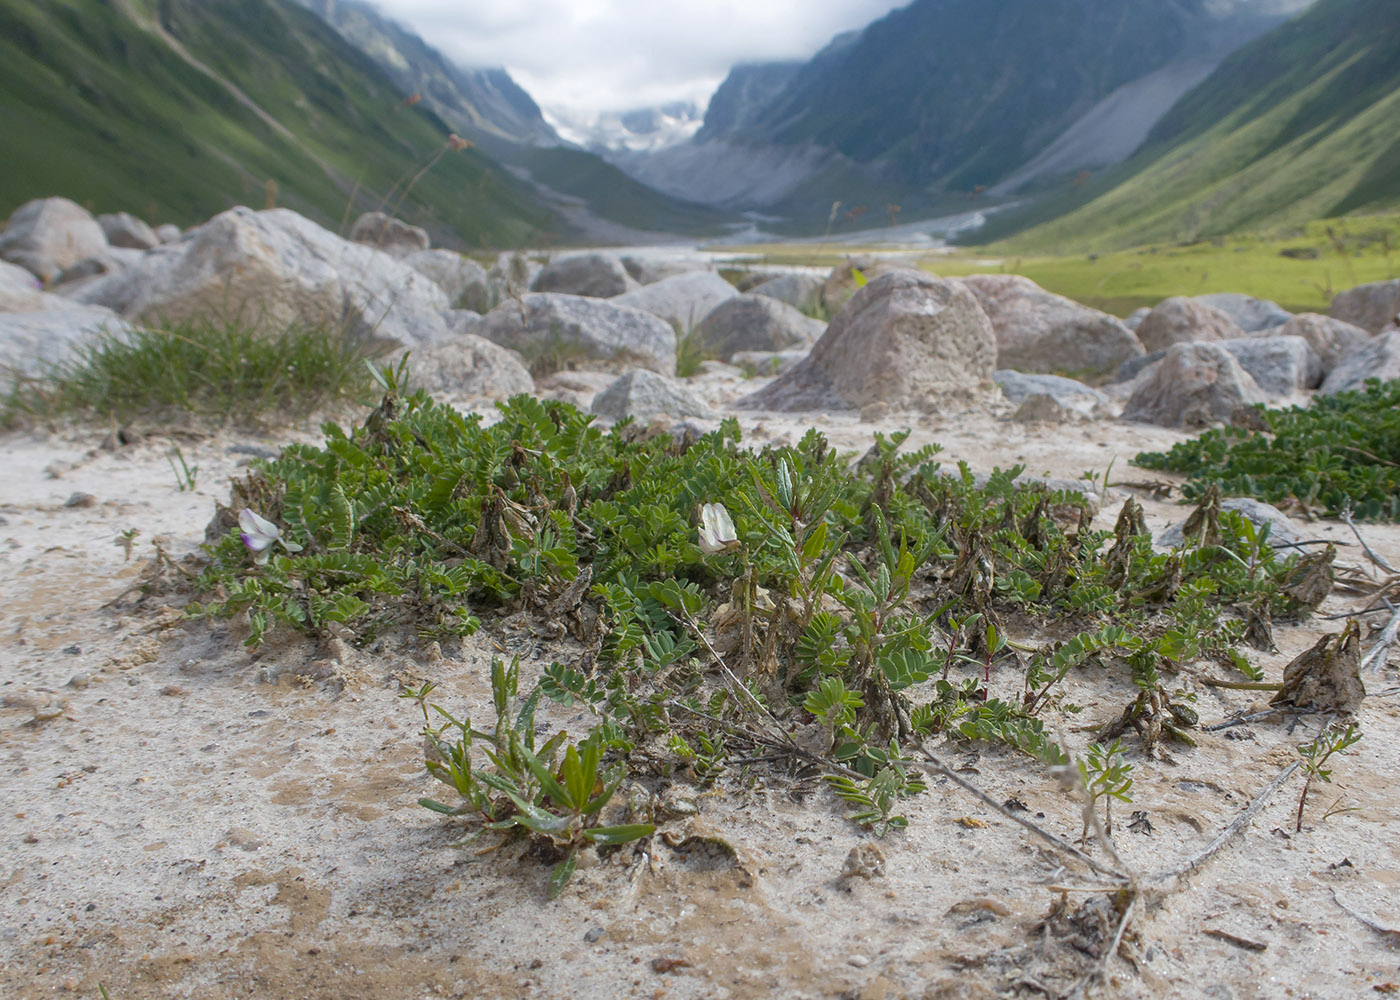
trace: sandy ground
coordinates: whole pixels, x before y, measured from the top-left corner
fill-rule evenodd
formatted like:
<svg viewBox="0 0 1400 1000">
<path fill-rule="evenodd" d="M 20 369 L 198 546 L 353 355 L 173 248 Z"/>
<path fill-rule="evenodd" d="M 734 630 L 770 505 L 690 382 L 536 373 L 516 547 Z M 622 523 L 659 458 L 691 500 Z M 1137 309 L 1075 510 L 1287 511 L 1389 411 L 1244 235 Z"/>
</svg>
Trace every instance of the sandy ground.
<svg viewBox="0 0 1400 1000">
<path fill-rule="evenodd" d="M 155 538 L 176 558 L 196 551 L 213 509 L 249 451 L 315 435 L 311 426 L 261 441 L 227 436 L 178 441 L 187 462 L 198 466 L 197 489 L 181 492 L 167 461 L 168 437 L 102 451 L 102 431 L 0 437 L 0 997 L 109 996 L 113 998 L 724 997 L 971 997 L 1060 995 L 1093 963 L 1067 941 L 1065 920 L 1042 927 L 1063 883 L 1086 880 L 1023 830 L 943 779 L 907 804 L 910 828 L 882 839 L 883 873 L 842 877 L 851 849 L 876 841 L 849 822 L 830 792 L 763 772 L 746 788 L 727 778 L 650 841 L 581 871 L 561 900 L 545 902 L 546 867 L 517 847 L 479 855 L 449 847 L 455 828 L 415 803 L 438 787 L 424 775 L 417 708 L 397 697 L 402 684 L 434 678 L 446 703 L 488 718 L 490 657 L 521 651 L 529 684 L 552 649 L 496 618 L 448 657 L 389 641 L 329 665 L 314 644 L 292 639 L 249 653 L 235 624 L 184 620 L 175 610 L 122 598 L 149 563 Z M 1183 888 L 1154 898 L 1139 912 L 1099 994 L 1130 997 L 1341 997 L 1400 991 L 1399 699 L 1392 665 L 1366 678 L 1365 739 L 1311 798 L 1303 833 L 1292 833 L 1301 779 L 1288 783 L 1237 841 Z M 1114 839 L 1125 863 L 1144 875 L 1165 869 L 1205 846 L 1316 734 L 1265 720 L 1150 762 L 1135 751 L 1134 804 L 1119 810 Z M 1021 460 L 1031 472 L 1074 477 L 1117 460 L 1114 479 L 1147 478 L 1125 464 L 1134 452 L 1175 442 L 1175 432 L 1105 421 L 1052 426 L 1008 423 L 1005 408 L 863 423 L 850 416 L 819 421 L 839 446 L 864 449 L 873 429 L 915 428 L 911 445 L 934 439 L 978 470 Z M 1077 839 L 1080 807 L 1041 767 L 982 744 L 939 743 L 938 752 L 998 801 L 1017 800 L 1047 829 Z M 1090 739 L 1072 727 L 1113 718 L 1130 698 L 1126 683 L 1077 677 L 1068 693 L 1083 715 L 1051 721 L 1075 749 Z M 1206 724 L 1263 699 L 1198 683 L 1205 666 L 1182 675 Z M 1278 630 L 1279 653 L 1261 660 L 1271 676 L 1335 622 Z M 748 441 L 796 440 L 807 421 L 753 414 L 744 417 Z M 1400 562 L 1400 527 L 1367 526 L 1366 537 L 1384 557 Z M 1155 531 L 1183 516 L 1179 507 L 1144 500 Z M 1351 541 L 1344 525 L 1309 524 L 1310 536 Z M 1111 492 L 1098 521 L 1110 526 L 1125 493 Z M 129 528 L 140 530 L 129 561 L 115 538 Z M 1076 925 L 1086 941 L 1103 939 L 1087 911 Z M 1131 810 L 1145 810 L 1152 830 L 1127 828 Z M 1333 596 L 1323 611 L 1355 608 L 1358 597 Z M 707 390 L 718 401 L 738 390 L 715 382 Z M 1071 911 L 1093 894 L 1071 893 Z M 551 724 L 581 724 L 565 712 Z M 1364 561 L 1354 545 L 1341 560 Z"/>
</svg>

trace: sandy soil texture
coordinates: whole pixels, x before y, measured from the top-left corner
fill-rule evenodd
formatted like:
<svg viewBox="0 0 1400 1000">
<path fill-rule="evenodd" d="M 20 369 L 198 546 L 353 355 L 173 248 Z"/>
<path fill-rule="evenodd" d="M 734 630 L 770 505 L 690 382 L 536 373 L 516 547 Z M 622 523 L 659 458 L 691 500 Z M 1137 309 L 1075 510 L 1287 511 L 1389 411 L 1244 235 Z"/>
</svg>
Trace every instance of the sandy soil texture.
<svg viewBox="0 0 1400 1000">
<path fill-rule="evenodd" d="M 191 620 L 130 590 L 150 568 L 156 539 L 174 561 L 196 551 L 229 478 L 256 452 L 315 435 L 310 425 L 262 441 L 225 435 L 177 441 L 187 463 L 198 466 L 196 490 L 178 491 L 165 436 L 105 451 L 100 430 L 0 437 L 0 997 L 138 998 L 462 998 L 1031 997 L 1069 994 L 1106 948 L 1118 915 L 1085 870 L 943 778 L 906 804 L 910 827 L 878 841 L 852 824 L 826 787 L 757 766 L 743 786 L 732 773 L 706 792 L 680 785 L 654 790 L 677 807 L 656 836 L 580 870 L 562 899 L 545 902 L 546 867 L 518 841 L 498 852 L 451 849 L 455 827 L 416 803 L 439 787 L 424 774 L 417 707 L 398 697 L 402 685 L 437 680 L 444 703 L 490 717 L 489 660 L 520 652 L 528 684 L 561 650 L 518 624 L 487 614 L 481 632 L 445 653 L 400 638 L 355 651 L 286 638 L 250 654 L 236 623 Z M 1301 779 L 1288 781 L 1237 839 L 1192 879 L 1144 897 L 1096 995 L 1132 997 L 1342 997 L 1400 992 L 1400 682 L 1390 666 L 1368 677 L 1362 741 L 1310 798 L 1302 834 L 1293 831 Z M 1117 809 L 1114 835 L 1123 863 L 1146 878 L 1205 848 L 1317 733 L 1270 720 L 1200 736 L 1200 746 L 1148 761 L 1135 754 L 1134 803 Z M 848 416 L 821 420 L 836 445 L 865 450 L 872 430 L 907 426 L 982 472 L 998 462 L 1074 479 L 1117 458 L 1114 479 L 1148 478 L 1125 463 L 1137 451 L 1178 441 L 1175 432 L 1102 420 L 1051 426 L 1009 423 L 1005 407 L 864 422 Z M 1037 764 L 985 745 L 941 741 L 935 749 L 965 778 L 1052 832 L 1078 841 L 1080 804 Z M 1075 675 L 1067 694 L 1084 712 L 1052 721 L 1061 740 L 1078 750 L 1092 738 L 1077 728 L 1115 718 L 1130 696 L 1127 680 Z M 1177 681 L 1197 693 L 1202 723 L 1213 723 L 1268 696 L 1205 686 L 1206 664 Z M 1279 653 L 1261 658 L 1269 676 L 1340 621 L 1278 629 Z M 795 441 L 810 420 L 748 413 L 748 441 Z M 1363 527 L 1378 553 L 1400 564 L 1400 527 Z M 1179 506 L 1143 499 L 1154 531 L 1185 515 Z M 1309 537 L 1354 542 L 1344 524 L 1313 522 Z M 1095 523 L 1110 527 L 1127 492 L 1113 490 Z M 1334 593 L 1323 613 L 1347 612 L 1362 599 Z M 577 727 L 583 718 L 558 711 L 547 724 Z M 129 559 L 118 536 L 137 528 Z M 1353 543 L 1340 561 L 1366 563 Z"/>
</svg>

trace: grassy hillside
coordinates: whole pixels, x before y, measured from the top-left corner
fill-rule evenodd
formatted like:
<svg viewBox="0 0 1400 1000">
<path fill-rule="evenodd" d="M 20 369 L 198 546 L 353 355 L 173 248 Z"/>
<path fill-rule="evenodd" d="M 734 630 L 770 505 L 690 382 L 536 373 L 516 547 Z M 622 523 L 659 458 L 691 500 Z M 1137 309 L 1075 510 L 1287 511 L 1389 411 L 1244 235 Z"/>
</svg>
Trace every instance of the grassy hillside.
<svg viewBox="0 0 1400 1000">
<path fill-rule="evenodd" d="M 410 179 L 444 150 L 448 128 L 428 111 L 404 106 L 392 83 L 368 60 L 313 14 L 282 0 L 0 0 L 0 134 L 6 136 L 0 182 L 0 214 L 33 197 L 64 194 L 98 211 L 131 210 L 155 222 L 196 223 L 236 203 L 262 207 L 269 198 L 338 230 L 358 212 L 385 205 L 433 232 L 438 242 L 476 247 L 523 244 L 558 224 L 512 177 L 474 150 L 447 150 L 405 196 L 395 184 Z"/>
<path fill-rule="evenodd" d="M 1322 0 L 1306 13 L 1235 53 L 1159 122 L 1141 150 L 1130 161 L 1075 195 L 1039 206 L 1034 212 L 1042 218 L 1069 211 L 1016 237 L 1008 246 L 1029 251 L 1105 250 L 1152 242 L 1193 241 L 1269 226 L 1300 225 L 1311 220 L 1400 205 L 1400 21 L 1394 0 Z M 1012 220 L 994 222 L 989 233 L 1017 223 Z"/>
</svg>

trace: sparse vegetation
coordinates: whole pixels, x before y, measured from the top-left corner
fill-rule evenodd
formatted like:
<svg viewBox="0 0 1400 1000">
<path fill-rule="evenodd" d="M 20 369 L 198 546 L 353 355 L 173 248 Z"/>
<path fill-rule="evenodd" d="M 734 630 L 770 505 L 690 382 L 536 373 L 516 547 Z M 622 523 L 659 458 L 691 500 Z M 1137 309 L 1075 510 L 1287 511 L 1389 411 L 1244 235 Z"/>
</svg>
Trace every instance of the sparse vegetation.
<svg viewBox="0 0 1400 1000">
<path fill-rule="evenodd" d="M 72 358 L 35 376 L 13 375 L 0 407 L 0 422 L 9 427 L 28 422 L 50 423 L 68 417 L 126 422 L 194 419 L 211 424 L 248 425 L 271 419 L 302 416 L 345 401 L 366 402 L 373 384 L 365 368 L 366 354 L 336 334 L 320 328 L 293 326 L 273 332 L 231 322 L 209 320 L 167 324 L 103 337 L 77 348 Z"/>
</svg>

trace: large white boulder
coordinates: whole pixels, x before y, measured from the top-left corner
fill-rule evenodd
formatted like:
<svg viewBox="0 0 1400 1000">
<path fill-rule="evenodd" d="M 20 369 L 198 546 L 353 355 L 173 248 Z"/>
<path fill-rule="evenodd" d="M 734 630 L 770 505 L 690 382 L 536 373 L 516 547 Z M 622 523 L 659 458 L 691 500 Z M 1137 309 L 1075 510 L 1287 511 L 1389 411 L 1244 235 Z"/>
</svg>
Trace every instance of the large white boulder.
<svg viewBox="0 0 1400 1000">
<path fill-rule="evenodd" d="M 579 362 L 627 363 L 669 375 L 674 374 L 676 365 L 676 334 L 672 327 L 660 318 L 639 309 L 596 298 L 554 293 L 527 293 L 517 300 L 508 300 L 488 314 L 479 332 L 494 342 L 518 351 L 532 362 L 532 370 L 565 368 Z"/>
<path fill-rule="evenodd" d="M 1168 349 L 1163 359 L 1141 375 L 1124 407 L 1122 418 L 1170 427 L 1197 427 L 1228 420 L 1238 407 L 1267 401 L 1267 397 L 1231 353 L 1217 342 L 1178 343 Z"/>
<path fill-rule="evenodd" d="M 1328 315 L 1359 327 L 1373 334 L 1394 323 L 1400 312 L 1400 278 L 1363 284 L 1337 294 L 1332 300 Z"/>
<path fill-rule="evenodd" d="M 778 351 L 811 345 L 825 332 L 826 324 L 805 315 L 792 306 L 777 299 L 752 293 L 732 297 L 715 307 L 697 326 L 692 335 L 697 338 L 702 352 L 727 361 L 734 353 L 753 351 Z"/>
<path fill-rule="evenodd" d="M 129 319 L 145 322 L 209 317 L 273 329 L 297 323 L 328 328 L 353 342 L 394 347 L 415 347 L 443 339 L 449 334 L 441 314 L 450 304 L 439 285 L 404 263 L 372 247 L 344 240 L 288 209 L 257 211 L 238 206 L 189 231 L 179 242 L 151 249 L 125 271 L 91 282 L 73 296 L 76 301 L 110 307 Z"/>
<path fill-rule="evenodd" d="M 688 331 L 698 326 L 716 307 L 739 294 L 733 286 L 712 271 L 689 271 L 665 278 L 613 298 L 614 302 L 643 310 L 659 317 L 681 331 Z"/>
<path fill-rule="evenodd" d="M 745 408 L 791 411 L 860 408 L 876 402 L 892 407 L 931 410 L 946 396 L 963 397 L 991 386 L 997 350 L 992 325 L 965 284 L 910 270 L 895 270 L 867 282 L 838 314 L 804 361 L 763 389 L 740 400 L 736 405 Z"/>
<path fill-rule="evenodd" d="M 962 278 L 992 322 L 998 345 L 998 367 L 1022 372 L 1103 374 L 1116 370 L 1121 363 L 1146 353 L 1137 336 L 1119 319 L 1043 289 L 1028 278 L 1019 275 L 985 274 Z"/>
<path fill-rule="evenodd" d="M 409 378 L 411 388 L 422 388 L 435 397 L 483 399 L 505 399 L 521 393 L 535 393 L 534 380 L 516 353 L 481 337 L 470 334 L 461 334 L 428 346 L 410 356 Z"/>
<path fill-rule="evenodd" d="M 413 252 L 402 258 L 404 262 L 437 283 L 445 291 L 453 309 L 466 309 L 485 314 L 495 303 L 487 271 L 478 263 L 456 252 L 443 249 L 430 249 Z"/>
<path fill-rule="evenodd" d="M 1367 379 L 1377 379 L 1381 381 L 1400 379 L 1400 328 L 1383 331 L 1345 356 L 1329 374 L 1319 390 L 1322 394 L 1329 395 L 1347 391 L 1363 390 Z"/>
<path fill-rule="evenodd" d="M 1345 321 L 1313 313 L 1301 313 L 1291 317 L 1283 326 L 1267 331 L 1266 334 L 1302 337 L 1318 356 L 1324 376 L 1332 371 L 1345 356 L 1362 345 L 1371 338 L 1372 334 L 1361 328 Z"/>
<path fill-rule="evenodd" d="M 530 287 L 535 292 L 550 292 L 600 298 L 610 298 L 635 290 L 641 286 L 629 274 L 618 259 L 606 254 L 589 252 L 569 254 L 552 259 L 535 277 Z"/>
<path fill-rule="evenodd" d="M 1276 395 L 1289 395 L 1300 390 L 1317 388 L 1322 380 L 1322 364 L 1316 353 L 1304 338 L 1297 336 L 1264 336 L 1221 341 L 1219 345 L 1230 351 L 1263 391 Z"/>
<path fill-rule="evenodd" d="M 99 223 L 86 209 L 66 198 L 53 197 L 29 201 L 14 211 L 4 232 L 0 234 L 0 258 L 22 266 L 46 283 L 54 281 L 63 270 L 89 257 L 97 256 L 107 249 L 108 242 Z"/>
<path fill-rule="evenodd" d="M 1241 338 L 1245 333 L 1232 318 L 1221 310 L 1193 299 L 1177 296 L 1162 301 L 1144 317 L 1135 332 L 1146 351 L 1151 352 L 1170 347 L 1176 344 L 1214 341 Z"/>
<path fill-rule="evenodd" d="M 1228 315 L 1245 333 L 1250 334 L 1273 329 L 1285 324 L 1293 315 L 1274 302 L 1239 293 L 1223 292 L 1194 296 L 1196 302 L 1212 307 Z"/>
<path fill-rule="evenodd" d="M 630 417 L 642 423 L 665 418 L 677 419 L 689 417 L 712 419 L 716 416 L 712 409 L 682 382 L 646 369 L 635 369 L 618 378 L 595 396 L 590 407 L 592 413 L 615 421 Z"/>
</svg>

